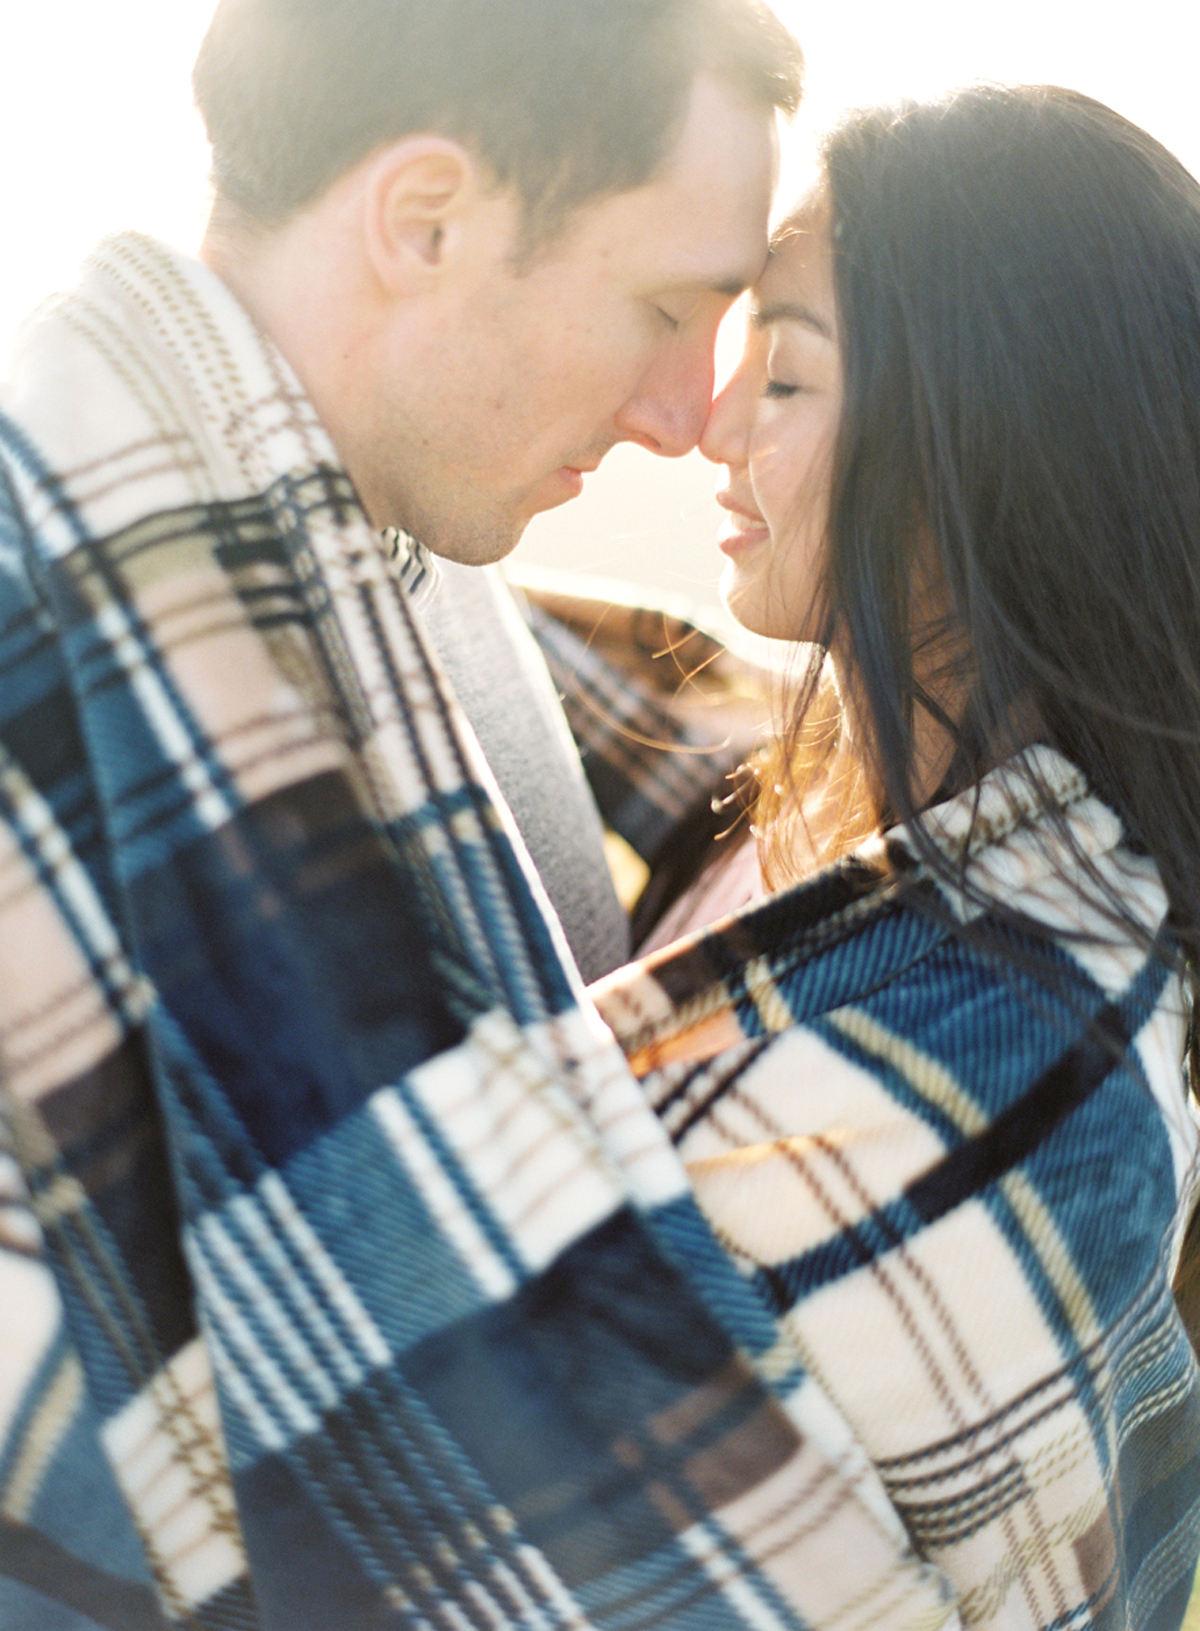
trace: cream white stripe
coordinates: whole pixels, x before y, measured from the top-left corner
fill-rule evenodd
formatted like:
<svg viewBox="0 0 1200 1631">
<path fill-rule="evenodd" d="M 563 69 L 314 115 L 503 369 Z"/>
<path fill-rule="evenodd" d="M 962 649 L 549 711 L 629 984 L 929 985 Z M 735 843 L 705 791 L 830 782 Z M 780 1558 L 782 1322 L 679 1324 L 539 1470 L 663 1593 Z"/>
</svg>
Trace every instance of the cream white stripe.
<svg viewBox="0 0 1200 1631">
<path fill-rule="evenodd" d="M 65 1358 L 41 1402 L 29 1427 L 10 1473 L 1 1511 L 16 1522 L 26 1522 L 41 1492 L 41 1481 L 72 1424 L 84 1398 L 85 1386 L 82 1367 L 77 1357 L 71 1354 Z"/>
<path fill-rule="evenodd" d="M 847 1007 L 829 1013 L 825 1019 L 849 1039 L 871 1054 L 897 1069 L 920 1095 L 945 1114 L 967 1135 L 976 1135 L 988 1126 L 988 1118 L 944 1066 L 858 1009 Z"/>
<path fill-rule="evenodd" d="M 560 1631 L 560 1620 L 558 1616 L 551 1616 L 546 1613 L 544 1605 L 533 1599 L 518 1576 L 506 1565 L 495 1561 L 494 1554 L 489 1558 L 488 1569 L 490 1578 L 496 1585 L 488 1595 L 493 1604 L 501 1589 L 506 1597 L 518 1605 L 520 1623 L 542 1631 Z M 513 1622 L 511 1617 L 501 1621 L 506 1626 L 510 1626 Z"/>
<path fill-rule="evenodd" d="M 710 1524 L 698 1525 L 680 1535 L 680 1544 L 703 1568 L 730 1601 L 743 1622 L 757 1631 L 791 1631 L 786 1623 L 753 1586 L 713 1532 L 717 1524 L 714 1519 Z"/>
<path fill-rule="evenodd" d="M 558 1612 L 562 1626 L 574 1631 L 591 1631 L 592 1623 L 582 1612 L 578 1603 L 566 1589 L 541 1552 L 530 1546 L 522 1545 L 517 1550 L 517 1554 L 526 1570 L 536 1581 L 543 1591 L 549 1604 Z"/>
<path fill-rule="evenodd" d="M 469 1619 L 452 1599 L 441 1595 L 438 1601 L 438 1609 L 457 1631 L 477 1631 Z"/>
<path fill-rule="evenodd" d="M 18 453 L 16 465 L 6 459 L 6 467 L 30 533 L 36 538 L 40 551 L 55 560 L 64 558 L 80 547 L 79 537 L 73 524 L 69 521 L 52 489 L 43 487 L 39 476 L 28 469 Z M 24 576 L 25 564 L 17 551 L 12 551 L 9 558 L 16 562 L 14 576 Z"/>
<path fill-rule="evenodd" d="M 209 1318 L 218 1334 L 230 1351 L 237 1350 L 243 1359 L 249 1376 L 253 1376 L 263 1396 L 288 1422 L 297 1433 L 304 1435 L 317 1431 L 319 1419 L 288 1382 L 276 1362 L 264 1350 L 219 1282 L 197 1241 L 192 1257 L 193 1272 Z"/>
<path fill-rule="evenodd" d="M 1077 1341 L 1085 1349 L 1102 1336 L 1103 1327 L 1087 1288 L 1077 1270 L 1069 1248 L 1052 1213 L 1024 1172 L 1017 1170 L 1006 1175 L 1001 1182 L 1002 1191 L 1016 1215 L 1033 1251 L 1061 1301 L 1070 1321 Z"/>
<path fill-rule="evenodd" d="M 280 1299 L 290 1303 L 298 1315 L 301 1327 L 308 1331 L 313 1342 L 321 1346 L 335 1369 L 345 1382 L 353 1386 L 362 1380 L 363 1371 L 338 1336 L 331 1323 L 262 1217 L 257 1199 L 239 1195 L 228 1207 L 228 1216 L 241 1230 L 269 1270 Z"/>
<path fill-rule="evenodd" d="M 391 1358 L 390 1350 L 365 1307 L 331 1259 L 312 1227 L 297 1208 L 284 1182 L 277 1173 L 268 1173 L 259 1184 L 258 1191 L 265 1205 L 295 1243 L 311 1272 L 359 1346 L 362 1359 L 367 1367 L 377 1368 L 387 1365 Z M 350 1366 L 358 1363 L 345 1349 L 336 1333 L 331 1331 L 330 1342 L 338 1344 L 338 1352 L 345 1353 Z"/>
<path fill-rule="evenodd" d="M 760 958 L 747 964 L 744 977 L 746 988 L 752 999 L 765 1030 L 772 1034 L 788 1030 L 796 1023 L 791 1009 L 779 992 L 770 971 L 770 965 L 768 959 Z"/>
<path fill-rule="evenodd" d="M 175 766 L 183 786 L 193 795 L 195 814 L 212 831 L 227 823 L 233 814 L 233 807 L 226 797 L 218 792 L 202 759 L 181 723 L 165 688 L 132 631 L 125 613 L 116 604 L 101 608 L 96 620 L 98 629 L 112 645 L 114 656 L 126 675 L 131 690 L 140 702 L 148 722 L 158 735 L 160 744 Z"/>
<path fill-rule="evenodd" d="M 85 937 L 86 954 L 104 965 L 109 987 L 121 997 L 125 1018 L 135 1021 L 143 1017 L 150 1004 L 151 991 L 147 982 L 138 978 L 124 957 L 117 934 L 102 901 L 84 867 L 79 863 L 50 806 L 6 752 L 0 747 L 0 782 L 27 838 L 34 843 L 45 866 L 54 873 L 56 887 Z"/>
<path fill-rule="evenodd" d="M 463 1594 L 474 1606 L 476 1613 L 480 1616 L 497 1631 L 508 1631 L 510 1623 L 506 1617 L 502 1616 L 490 1593 L 484 1589 L 482 1585 L 473 1580 L 463 1583 Z"/>
<path fill-rule="evenodd" d="M 442 1229 L 453 1244 L 465 1266 L 488 1296 L 499 1301 L 515 1292 L 517 1283 L 510 1269 L 489 1242 L 395 1090 L 387 1088 L 371 1100 L 372 1109 L 396 1153 L 420 1189 L 438 1227 Z M 453 1067 L 453 1060 L 442 1061 L 439 1068 Z"/>
<path fill-rule="evenodd" d="M 271 1451 L 282 1452 L 287 1446 L 287 1439 L 255 1397 L 240 1369 L 227 1352 L 219 1332 L 209 1319 L 205 1328 L 205 1337 L 210 1351 L 214 1373 L 224 1390 L 244 1417 L 260 1444 Z"/>
<path fill-rule="evenodd" d="M 271 1289 L 247 1258 L 219 1218 L 210 1214 L 199 1222 L 198 1231 L 213 1258 L 223 1266 L 228 1276 L 240 1287 L 269 1336 L 302 1379 L 316 1393 L 319 1405 L 325 1410 L 337 1403 L 337 1391 L 320 1362 Z"/>
</svg>

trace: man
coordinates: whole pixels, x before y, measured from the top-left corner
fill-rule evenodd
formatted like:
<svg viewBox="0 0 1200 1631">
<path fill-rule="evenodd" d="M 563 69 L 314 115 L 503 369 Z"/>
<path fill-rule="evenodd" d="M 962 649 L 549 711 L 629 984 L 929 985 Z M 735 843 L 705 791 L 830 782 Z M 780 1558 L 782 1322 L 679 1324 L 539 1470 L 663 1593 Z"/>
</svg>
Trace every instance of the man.
<svg viewBox="0 0 1200 1631">
<path fill-rule="evenodd" d="M 523 5 L 506 11 L 499 29 L 475 8 L 393 4 L 364 7 L 352 33 L 328 6 L 222 5 L 196 64 L 196 94 L 213 142 L 217 205 L 202 253 L 295 368 L 376 527 L 401 529 L 447 560 L 477 566 L 508 554 L 532 515 L 571 499 L 615 442 L 628 439 L 670 457 L 695 446 L 711 400 L 715 329 L 733 299 L 760 270 L 773 172 L 773 107 L 794 105 L 796 60 L 777 25 L 748 7 L 652 8 Z M 421 611 L 528 845 L 586 979 L 605 973 L 628 955 L 626 924 L 608 879 L 597 820 L 537 657 L 494 579 L 450 568 Z"/>
<path fill-rule="evenodd" d="M 158 1627 L 347 1631 L 379 1627 L 710 1625 L 936 1624 L 950 1613 L 941 1584 L 915 1560 L 861 1452 L 703 1224 L 661 1129 L 583 994 L 488 773 L 428 652 L 413 606 L 423 555 L 393 560 L 379 529 L 399 526 L 457 562 L 498 559 L 537 509 L 565 500 L 617 439 L 682 453 L 705 419 L 716 320 L 763 260 L 773 110 L 797 97 L 795 49 L 751 0 L 223 0 L 196 78 L 214 141 L 218 203 L 202 266 L 134 235 L 111 240 L 19 345 L 0 427 L 0 1072 L 6 1153 L 0 1171 L 0 1624 L 26 1631 Z"/>
<path fill-rule="evenodd" d="M 568 500 L 613 444 L 628 439 L 673 456 L 695 446 L 710 406 L 714 330 L 731 301 L 762 268 L 773 165 L 773 108 L 795 104 L 795 62 L 782 31 L 748 5 L 520 5 L 497 17 L 480 5 L 361 3 L 352 28 L 328 5 L 228 0 L 218 11 L 196 67 L 196 92 L 213 144 L 217 202 L 203 254 L 284 352 L 319 412 L 376 527 L 403 526 L 440 554 L 477 565 L 509 553 L 532 514 Z"/>
</svg>

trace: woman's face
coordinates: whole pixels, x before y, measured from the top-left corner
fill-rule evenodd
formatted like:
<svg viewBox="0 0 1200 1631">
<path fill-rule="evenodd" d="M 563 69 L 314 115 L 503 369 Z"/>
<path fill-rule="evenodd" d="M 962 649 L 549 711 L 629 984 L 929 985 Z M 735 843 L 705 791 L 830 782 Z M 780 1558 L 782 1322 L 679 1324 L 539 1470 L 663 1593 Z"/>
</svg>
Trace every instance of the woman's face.
<svg viewBox="0 0 1200 1631">
<path fill-rule="evenodd" d="M 818 631 L 813 598 L 821 573 L 830 502 L 833 445 L 843 398 L 827 207 L 819 202 L 804 206 L 777 241 L 764 275 L 753 291 L 746 350 L 736 372 L 714 403 L 699 447 L 707 458 L 728 468 L 728 478 L 717 498 L 731 517 L 718 542 L 728 561 L 721 578 L 722 598 L 738 621 L 753 632 L 787 640 L 813 639 Z"/>
</svg>

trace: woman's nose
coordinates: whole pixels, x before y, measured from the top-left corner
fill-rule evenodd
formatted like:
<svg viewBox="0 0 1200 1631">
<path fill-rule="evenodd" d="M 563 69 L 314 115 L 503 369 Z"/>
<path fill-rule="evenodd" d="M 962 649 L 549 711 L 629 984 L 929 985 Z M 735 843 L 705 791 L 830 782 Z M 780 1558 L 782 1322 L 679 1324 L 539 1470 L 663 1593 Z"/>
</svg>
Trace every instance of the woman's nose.
<svg viewBox="0 0 1200 1631">
<path fill-rule="evenodd" d="M 744 359 L 724 388 L 714 399 L 698 444 L 703 455 L 712 462 L 736 468 L 747 463 L 749 440 L 757 395 L 756 368 L 751 367 L 749 357 Z"/>
</svg>

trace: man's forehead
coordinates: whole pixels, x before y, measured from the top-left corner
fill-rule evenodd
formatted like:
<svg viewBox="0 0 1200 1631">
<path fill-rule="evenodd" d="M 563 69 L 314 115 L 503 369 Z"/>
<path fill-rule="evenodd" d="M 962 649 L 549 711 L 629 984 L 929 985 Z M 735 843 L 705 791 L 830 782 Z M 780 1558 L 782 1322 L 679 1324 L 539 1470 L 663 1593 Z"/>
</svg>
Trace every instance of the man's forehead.
<svg viewBox="0 0 1200 1631">
<path fill-rule="evenodd" d="M 748 105 L 721 83 L 701 74 L 697 81 L 690 110 L 671 155 L 651 179 L 627 192 L 613 193 L 580 208 L 574 226 L 575 246 L 645 278 L 655 286 L 719 293 L 734 299 L 761 276 L 768 254 L 768 221 L 777 164 L 777 141 L 774 114 Z"/>
<path fill-rule="evenodd" d="M 694 280 L 709 289 L 736 297 L 761 276 L 768 254 L 768 221 L 778 166 L 778 143 L 775 116 L 766 109 L 749 107 L 719 82 L 706 83 L 702 75 L 695 90 L 692 110 L 672 160 L 659 178 L 657 192 L 653 182 L 646 190 L 651 211 L 660 211 L 664 228 L 677 230 L 683 253 L 694 257 Z"/>
<path fill-rule="evenodd" d="M 574 227 L 548 259 L 591 265 L 601 280 L 626 283 L 646 290 L 700 295 L 713 293 L 734 300 L 759 280 L 768 261 L 767 212 L 747 206 L 723 218 L 707 213 L 672 212 L 665 214 L 631 206 L 633 195 L 617 196 L 601 204 L 582 208 Z"/>
<path fill-rule="evenodd" d="M 734 300 L 760 279 L 769 259 L 768 220 L 769 192 L 748 175 L 744 187 L 734 199 L 706 198 L 677 202 L 670 208 L 654 208 L 654 200 L 630 196 L 625 210 L 616 199 L 607 221 L 597 220 L 595 233 L 584 235 L 616 272 L 627 272 L 650 286 L 698 293 L 718 293 Z"/>
</svg>

